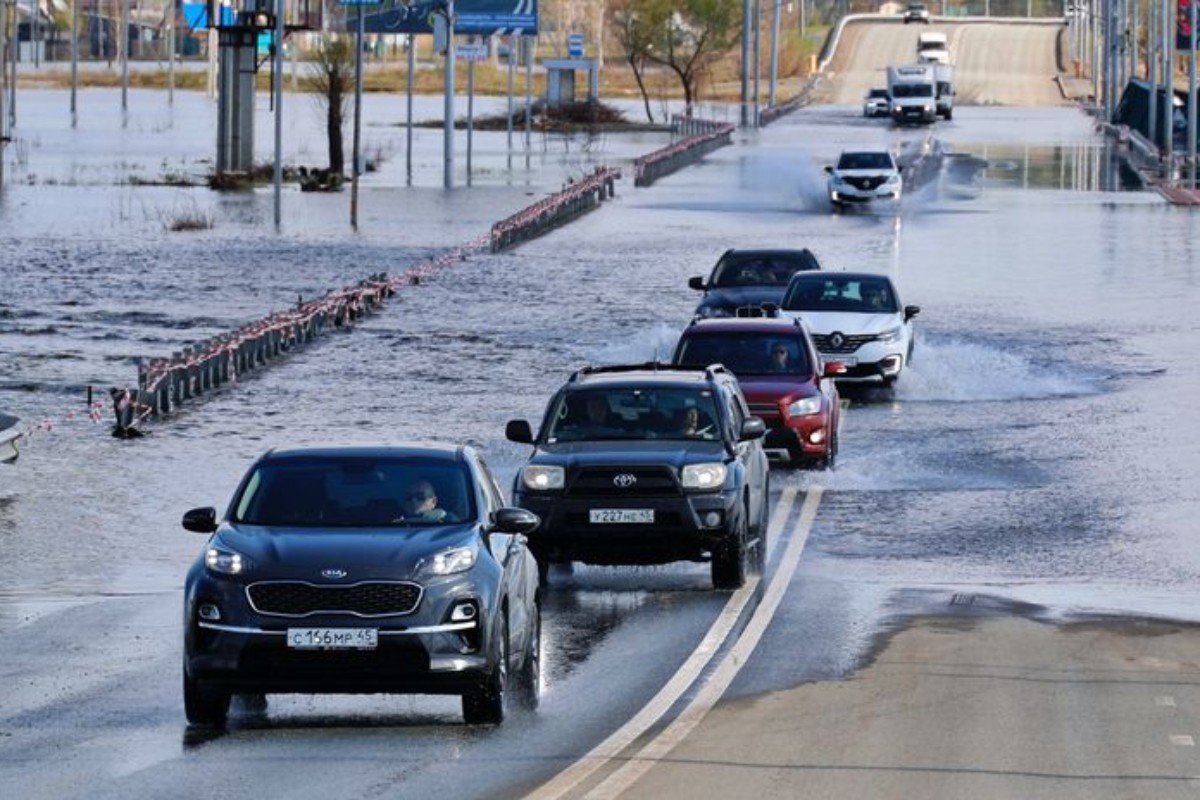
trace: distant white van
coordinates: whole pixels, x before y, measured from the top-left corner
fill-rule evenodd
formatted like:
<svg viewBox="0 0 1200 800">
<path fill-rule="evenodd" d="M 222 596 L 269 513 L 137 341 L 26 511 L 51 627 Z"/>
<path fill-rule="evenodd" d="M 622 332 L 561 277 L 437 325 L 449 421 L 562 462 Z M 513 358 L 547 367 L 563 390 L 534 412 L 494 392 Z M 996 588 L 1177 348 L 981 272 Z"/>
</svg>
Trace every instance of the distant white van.
<svg viewBox="0 0 1200 800">
<path fill-rule="evenodd" d="M 919 63 L 927 63 L 950 64 L 947 34 L 938 32 L 927 32 L 919 35 L 917 45 L 917 59 Z"/>
</svg>

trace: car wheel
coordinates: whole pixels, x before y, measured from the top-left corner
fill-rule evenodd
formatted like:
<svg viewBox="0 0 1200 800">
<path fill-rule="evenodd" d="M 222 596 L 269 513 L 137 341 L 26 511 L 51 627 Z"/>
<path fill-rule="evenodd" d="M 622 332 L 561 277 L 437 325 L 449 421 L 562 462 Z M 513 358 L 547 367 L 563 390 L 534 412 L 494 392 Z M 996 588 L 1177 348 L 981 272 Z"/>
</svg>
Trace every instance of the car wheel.
<svg viewBox="0 0 1200 800">
<path fill-rule="evenodd" d="M 504 720 L 508 674 L 509 644 L 508 614 L 504 612 L 500 634 L 499 653 L 492 671 L 480 688 L 462 694 L 462 709 L 465 722 L 470 725 L 483 724 L 500 724 Z"/>
<path fill-rule="evenodd" d="M 823 461 L 822 468 L 828 470 L 833 470 L 836 466 L 840 443 L 838 433 L 836 429 L 831 430 L 827 455 Z"/>
<path fill-rule="evenodd" d="M 748 510 L 744 508 L 732 535 L 715 549 L 712 558 L 712 579 L 715 590 L 738 589 L 744 585 L 746 578 L 746 559 L 747 520 Z"/>
<path fill-rule="evenodd" d="M 550 563 L 546 560 L 540 557 L 535 559 L 538 573 L 538 585 L 544 587 L 548 585 L 548 578 Z"/>
<path fill-rule="evenodd" d="M 191 677 L 185 668 L 183 672 L 183 686 L 185 714 L 189 724 L 216 727 L 222 727 L 226 721 L 232 693 L 208 687 Z"/>
<path fill-rule="evenodd" d="M 522 666 L 515 679 L 514 698 L 521 709 L 528 711 L 536 710 L 540 701 L 541 607 L 539 603 L 534 606 L 533 629 Z"/>
</svg>

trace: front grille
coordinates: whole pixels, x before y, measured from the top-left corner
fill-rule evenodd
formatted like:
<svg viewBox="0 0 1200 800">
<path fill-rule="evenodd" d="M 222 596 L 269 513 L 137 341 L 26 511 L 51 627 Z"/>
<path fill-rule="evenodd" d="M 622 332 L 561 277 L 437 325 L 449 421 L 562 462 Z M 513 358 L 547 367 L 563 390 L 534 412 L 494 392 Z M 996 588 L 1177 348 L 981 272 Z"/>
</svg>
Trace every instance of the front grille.
<svg viewBox="0 0 1200 800">
<path fill-rule="evenodd" d="M 868 191 L 876 188 L 886 182 L 886 176 L 871 176 L 863 177 L 855 176 L 845 178 L 846 183 L 859 189 Z"/>
<path fill-rule="evenodd" d="M 360 617 L 378 617 L 409 614 L 417 608 L 422 592 L 420 585 L 406 582 L 367 582 L 343 586 L 322 586 L 300 581 L 281 582 L 254 583 L 246 588 L 248 600 L 257 613 L 266 615 L 292 617 L 302 617 L 317 614 L 345 614 Z"/>
<path fill-rule="evenodd" d="M 774 403 L 748 403 L 750 414 L 762 418 L 776 417 L 780 415 L 779 406 Z"/>
<path fill-rule="evenodd" d="M 577 497 L 634 498 L 679 496 L 681 491 L 673 470 L 668 467 L 652 467 L 640 466 L 634 467 L 606 466 L 583 468 L 575 475 L 566 488 L 566 496 Z M 632 476 L 633 482 L 624 486 L 618 486 L 618 476 Z M 628 482 L 626 478 L 620 482 Z"/>
<path fill-rule="evenodd" d="M 812 338 L 820 354 L 847 354 L 852 353 L 862 346 L 878 338 L 873 334 L 857 335 L 843 335 L 843 342 L 841 346 L 836 348 L 831 344 L 829 335 L 814 334 Z"/>
</svg>

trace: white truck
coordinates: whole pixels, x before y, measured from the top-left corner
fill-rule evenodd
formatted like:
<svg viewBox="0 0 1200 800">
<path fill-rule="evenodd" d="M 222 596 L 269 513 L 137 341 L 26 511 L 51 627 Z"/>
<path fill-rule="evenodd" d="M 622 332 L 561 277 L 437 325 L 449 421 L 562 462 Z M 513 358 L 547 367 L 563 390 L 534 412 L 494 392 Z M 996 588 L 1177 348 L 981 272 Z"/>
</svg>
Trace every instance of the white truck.
<svg viewBox="0 0 1200 800">
<path fill-rule="evenodd" d="M 918 36 L 916 56 L 919 63 L 931 63 L 950 64 L 950 57 L 947 34 L 939 32 L 926 32 Z"/>
<path fill-rule="evenodd" d="M 888 66 L 887 71 L 888 92 L 891 99 L 891 117 L 896 124 L 929 124 L 935 122 L 937 115 L 936 95 L 937 95 L 934 64 L 915 64 L 904 66 Z"/>
<path fill-rule="evenodd" d="M 934 64 L 936 112 L 940 116 L 947 120 L 951 120 L 953 115 L 953 99 L 954 95 L 953 76 L 953 67 L 948 64 Z"/>
</svg>

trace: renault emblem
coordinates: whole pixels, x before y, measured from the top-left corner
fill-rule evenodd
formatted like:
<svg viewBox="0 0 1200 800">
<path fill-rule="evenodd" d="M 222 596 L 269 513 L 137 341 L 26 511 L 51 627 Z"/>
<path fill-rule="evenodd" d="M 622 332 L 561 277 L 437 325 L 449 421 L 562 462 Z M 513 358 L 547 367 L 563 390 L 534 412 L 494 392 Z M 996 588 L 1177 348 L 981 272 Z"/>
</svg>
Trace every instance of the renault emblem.
<svg viewBox="0 0 1200 800">
<path fill-rule="evenodd" d="M 832 348 L 839 349 L 843 347 L 846 341 L 846 338 L 844 334 L 840 332 L 833 332 L 829 338 L 829 342 Z"/>
<path fill-rule="evenodd" d="M 332 569 L 323 569 L 320 573 L 322 577 L 333 580 L 336 580 L 344 578 L 348 575 L 347 571 L 339 569 L 330 568 Z"/>
<path fill-rule="evenodd" d="M 630 473 L 619 473 L 613 479 L 613 484 L 619 488 L 629 488 L 633 486 L 637 483 L 637 479 L 635 475 Z"/>
</svg>

